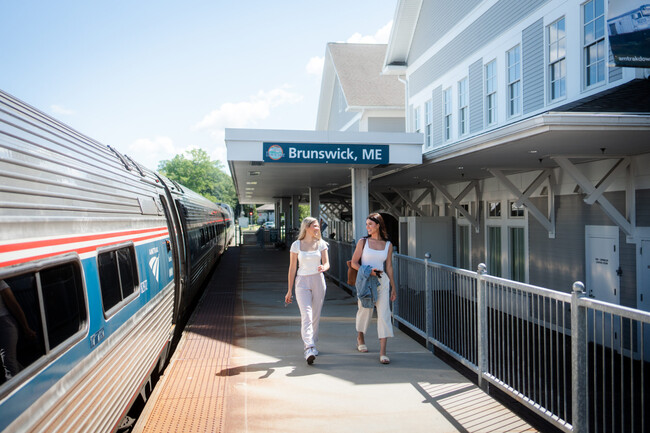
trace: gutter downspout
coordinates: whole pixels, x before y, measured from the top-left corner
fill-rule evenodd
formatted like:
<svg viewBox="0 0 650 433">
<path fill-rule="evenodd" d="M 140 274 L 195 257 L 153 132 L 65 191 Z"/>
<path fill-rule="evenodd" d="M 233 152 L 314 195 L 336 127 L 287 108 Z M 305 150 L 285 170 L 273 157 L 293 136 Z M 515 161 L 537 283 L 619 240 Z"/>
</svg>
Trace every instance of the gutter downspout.
<svg viewBox="0 0 650 433">
<path fill-rule="evenodd" d="M 408 82 L 405 77 L 405 75 L 398 75 L 397 77 L 399 82 L 403 83 L 405 86 L 405 132 L 409 132 L 410 118 L 410 112 L 408 104 L 408 91 L 409 87 Z"/>
</svg>

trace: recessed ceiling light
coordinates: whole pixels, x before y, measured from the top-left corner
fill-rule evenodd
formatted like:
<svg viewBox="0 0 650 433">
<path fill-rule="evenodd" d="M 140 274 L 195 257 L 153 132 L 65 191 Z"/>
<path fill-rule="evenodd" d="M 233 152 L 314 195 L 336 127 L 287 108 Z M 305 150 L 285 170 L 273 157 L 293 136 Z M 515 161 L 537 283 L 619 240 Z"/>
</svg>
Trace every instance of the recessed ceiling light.
<svg viewBox="0 0 650 433">
<path fill-rule="evenodd" d="M 249 175 L 251 176 L 255 176 L 260 175 L 260 172 L 258 171 L 249 171 Z"/>
<path fill-rule="evenodd" d="M 535 154 L 539 152 L 536 150 L 529 150 L 528 153 L 533 154 Z"/>
<path fill-rule="evenodd" d="M 257 183 L 257 181 L 247 181 L 246 184 L 249 185 L 256 185 Z"/>
</svg>

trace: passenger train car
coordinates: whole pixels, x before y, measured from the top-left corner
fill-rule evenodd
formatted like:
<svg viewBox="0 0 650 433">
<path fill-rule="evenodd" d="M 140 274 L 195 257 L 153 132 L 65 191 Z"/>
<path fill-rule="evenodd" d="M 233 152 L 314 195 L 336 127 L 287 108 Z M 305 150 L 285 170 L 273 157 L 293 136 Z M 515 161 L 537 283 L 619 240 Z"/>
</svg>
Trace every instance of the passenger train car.
<svg viewBox="0 0 650 433">
<path fill-rule="evenodd" d="M 146 400 L 168 356 L 174 340 L 204 282 L 233 237 L 233 219 L 230 208 L 216 204 L 162 176 L 139 165 L 130 158 L 75 131 L 0 90 L 0 355 L 0 431 L 103 432 L 117 431 L 126 420 L 130 409 Z"/>
</svg>

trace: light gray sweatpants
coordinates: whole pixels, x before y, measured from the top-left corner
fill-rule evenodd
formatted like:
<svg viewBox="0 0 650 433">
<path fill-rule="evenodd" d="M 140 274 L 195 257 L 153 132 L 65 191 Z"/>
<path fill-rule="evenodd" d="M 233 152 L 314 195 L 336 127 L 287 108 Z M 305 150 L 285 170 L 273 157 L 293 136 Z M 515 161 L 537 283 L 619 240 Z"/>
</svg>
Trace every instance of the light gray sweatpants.
<svg viewBox="0 0 650 433">
<path fill-rule="evenodd" d="M 318 340 L 319 323 L 326 290 L 326 283 L 323 273 L 308 275 L 297 275 L 295 285 L 295 294 L 301 313 L 301 334 L 305 349 L 315 346 Z"/>
</svg>

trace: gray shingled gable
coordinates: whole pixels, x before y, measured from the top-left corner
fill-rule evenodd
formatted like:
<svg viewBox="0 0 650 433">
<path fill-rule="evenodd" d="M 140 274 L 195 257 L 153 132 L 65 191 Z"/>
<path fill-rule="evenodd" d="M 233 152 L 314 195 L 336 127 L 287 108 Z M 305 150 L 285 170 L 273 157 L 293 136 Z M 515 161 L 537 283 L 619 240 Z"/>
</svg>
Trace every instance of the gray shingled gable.
<svg viewBox="0 0 650 433">
<path fill-rule="evenodd" d="M 348 107 L 384 107 L 403 108 L 405 95 L 404 84 L 398 81 L 397 76 L 384 76 L 380 75 L 383 67 L 387 44 L 366 44 L 330 43 L 328 46 L 334 67 L 342 87 Z"/>
</svg>

